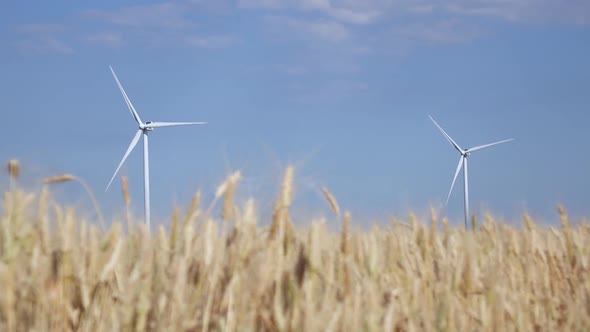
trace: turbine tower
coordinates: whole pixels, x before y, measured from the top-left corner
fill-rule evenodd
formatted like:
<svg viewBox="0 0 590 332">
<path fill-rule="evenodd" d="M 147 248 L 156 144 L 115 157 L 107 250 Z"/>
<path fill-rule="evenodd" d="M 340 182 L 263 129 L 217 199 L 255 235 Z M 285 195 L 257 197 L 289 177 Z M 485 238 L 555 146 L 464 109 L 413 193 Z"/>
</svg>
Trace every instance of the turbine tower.
<svg viewBox="0 0 590 332">
<path fill-rule="evenodd" d="M 449 142 L 461 155 L 459 161 L 447 198 L 446 203 L 448 206 L 449 199 L 458 175 L 463 167 L 464 187 L 464 207 L 465 229 L 467 226 L 469 215 L 469 205 L 468 182 L 468 178 L 467 159 L 473 152 L 487 148 L 496 145 L 514 140 L 515 139 L 508 139 L 488 144 L 478 146 L 471 148 L 466 149 L 462 149 L 443 129 L 429 114 L 429 116 L 432 121 L 444 136 Z"/>
<path fill-rule="evenodd" d="M 202 125 L 207 123 L 205 122 L 151 122 L 147 121 L 144 123 L 140 118 L 118 79 L 112 67 L 110 69 L 131 114 L 137 123 L 139 128 L 132 140 L 129 146 L 107 186 L 106 190 L 108 190 L 118 172 L 129 155 L 133 150 L 137 144 L 141 136 L 143 136 L 144 169 L 144 206 L 145 222 L 149 231 L 150 225 L 150 195 L 149 172 L 149 157 L 148 134 L 151 131 L 156 128 L 189 125 Z"/>
</svg>

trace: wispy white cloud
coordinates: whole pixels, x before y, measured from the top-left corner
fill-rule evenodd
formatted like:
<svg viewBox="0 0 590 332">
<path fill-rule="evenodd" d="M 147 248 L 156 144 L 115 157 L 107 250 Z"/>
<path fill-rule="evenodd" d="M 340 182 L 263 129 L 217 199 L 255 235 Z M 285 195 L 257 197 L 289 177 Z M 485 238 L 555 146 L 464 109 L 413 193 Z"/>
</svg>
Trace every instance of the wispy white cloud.
<svg viewBox="0 0 590 332">
<path fill-rule="evenodd" d="M 185 38 L 186 45 L 195 47 L 213 49 L 226 47 L 234 44 L 238 42 L 237 38 L 227 35 L 218 35 L 202 36 L 192 35 Z"/>
<path fill-rule="evenodd" d="M 343 8 L 332 8 L 327 11 L 331 16 L 336 18 L 341 21 L 350 23 L 359 24 L 368 24 L 374 22 L 381 14 L 381 12 L 377 10 L 361 11 L 356 11 L 351 9 Z"/>
<path fill-rule="evenodd" d="M 313 10 L 321 12 L 332 18 L 344 23 L 357 24 L 368 24 L 373 22 L 382 14 L 383 6 L 378 4 L 373 1 L 365 1 L 361 2 L 357 1 L 341 1 L 319 0 L 303 0 L 299 2 L 299 7 L 304 10 Z"/>
<path fill-rule="evenodd" d="M 83 39 L 86 43 L 99 46 L 103 46 L 111 48 L 118 48 L 122 46 L 124 40 L 122 34 L 117 32 L 108 31 L 106 32 L 101 32 L 85 36 Z"/>
<path fill-rule="evenodd" d="M 479 1 L 468 2 L 460 1 L 454 1 L 444 6 L 444 10 L 450 14 L 453 14 L 459 16 L 485 16 L 510 21 L 521 21 L 525 19 L 525 16 L 530 16 L 530 7 L 526 5 L 526 1 L 487 1 L 489 2 Z"/>
<path fill-rule="evenodd" d="M 271 28 L 273 32 L 281 34 L 283 38 L 295 37 L 309 41 L 317 41 L 333 43 L 342 42 L 350 37 L 350 32 L 345 26 L 338 22 L 327 20 L 308 20 L 290 17 L 288 16 L 267 16 L 266 18 L 267 22 L 271 24 Z"/>
<path fill-rule="evenodd" d="M 49 34 L 61 32 L 65 31 L 65 26 L 61 24 L 42 24 L 35 23 L 31 24 L 25 24 L 19 25 L 15 28 L 18 32 L 32 34 Z"/>
<path fill-rule="evenodd" d="M 559 0 L 362 0 L 238 0 L 238 7 L 251 13 L 261 12 L 265 22 L 277 42 L 303 42 L 314 46 L 303 52 L 313 53 L 313 61 L 322 61 L 324 68 L 345 57 L 347 67 L 355 68 L 362 58 L 377 54 L 385 55 L 406 56 L 414 49 L 422 45 L 433 45 L 444 46 L 471 42 L 493 32 L 493 27 L 500 23 L 517 24 L 527 23 L 548 24 L 557 22 L 569 24 L 588 24 L 590 16 L 590 0 L 571 0 L 566 4 Z M 338 51 L 333 51 L 336 45 Z"/>
<path fill-rule="evenodd" d="M 361 4 L 352 2 L 339 4 L 339 1 L 321 0 L 238 0 L 238 7 L 242 8 L 255 9 L 286 10 L 308 12 L 316 12 L 321 13 L 331 18 L 343 23 L 358 24 L 367 24 L 373 22 L 379 17 L 381 8 L 376 6 L 367 6 L 367 3 Z"/>
<path fill-rule="evenodd" d="M 30 53 L 47 54 L 51 53 L 70 54 L 74 52 L 73 48 L 62 40 L 59 35 L 65 31 L 65 26 L 58 24 L 24 24 L 16 27 L 16 29 L 22 37 L 16 43 L 19 50 L 24 53 Z"/>
<path fill-rule="evenodd" d="M 299 41 L 329 48 L 338 45 L 342 51 L 354 53 L 356 57 L 375 53 L 401 38 L 415 44 L 420 43 L 444 45 L 469 42 L 482 36 L 486 22 L 508 22 L 515 24 L 534 22 L 538 24 L 557 22 L 565 24 L 590 25 L 590 0 L 532 0 L 313 0 L 168 0 L 161 3 L 118 7 L 111 9 L 89 9 L 82 12 L 86 28 L 67 29 L 63 24 L 29 24 L 18 26 L 16 30 L 19 35 L 19 47 L 30 52 L 47 52 L 72 53 L 75 46 L 71 41 L 83 42 L 89 45 L 112 48 L 123 47 L 127 41 L 147 47 L 195 47 L 216 49 L 235 45 L 240 40 L 247 42 L 252 31 L 223 30 L 223 25 L 205 24 L 212 18 L 217 22 L 225 16 L 228 20 L 246 10 L 254 19 L 258 18 L 282 41 Z"/>
<path fill-rule="evenodd" d="M 431 14 L 434 12 L 435 6 L 432 4 L 418 4 L 414 5 L 408 6 L 407 11 L 408 12 L 412 14 L 420 14 L 424 15 Z"/>
<path fill-rule="evenodd" d="M 437 7 L 442 11 L 451 15 L 466 16 L 475 16 L 488 17 L 511 22 L 525 22 L 548 23 L 557 22 L 571 24 L 586 25 L 590 23 L 590 2 L 583 0 L 573 0 L 569 1 L 555 0 L 448 0 L 438 4 Z"/>
<path fill-rule="evenodd" d="M 17 44 L 20 51 L 26 53 L 51 54 L 51 53 L 70 54 L 74 52 L 73 48 L 53 36 L 38 36 L 38 37 L 21 40 Z"/>
<path fill-rule="evenodd" d="M 188 7 L 184 4 L 173 2 L 165 2 L 167 3 L 123 7 L 113 10 L 88 10 L 85 12 L 88 16 L 95 17 L 116 25 L 139 28 L 158 28 L 179 29 L 192 27 L 194 23 L 188 16 Z"/>
<path fill-rule="evenodd" d="M 312 105 L 323 104 L 340 103 L 354 96 L 356 97 L 369 94 L 371 92 L 369 84 L 363 80 L 353 79 L 331 79 L 311 82 L 307 81 L 303 82 L 294 82 L 288 86 L 291 97 L 294 101 L 304 104 L 314 104 Z"/>
<path fill-rule="evenodd" d="M 238 7 L 243 8 L 253 8 L 276 9 L 285 8 L 285 4 L 286 5 L 284 0 L 238 0 Z"/>
<path fill-rule="evenodd" d="M 304 21 L 290 20 L 288 22 L 289 26 L 297 31 L 305 32 L 308 35 L 312 35 L 323 40 L 330 42 L 339 42 L 344 40 L 348 38 L 350 34 L 347 28 L 340 24 L 336 22 L 325 21 L 309 22 Z"/>
<path fill-rule="evenodd" d="M 481 31 L 478 27 L 467 24 L 458 19 L 448 19 L 439 21 L 414 23 L 397 28 L 394 32 L 401 37 L 414 42 L 433 44 L 452 44 L 468 42 L 476 38 L 481 35 Z"/>
<path fill-rule="evenodd" d="M 306 12 L 318 12 L 345 23 L 356 24 L 371 24 L 379 19 L 387 20 L 405 13 L 426 15 L 430 14 L 450 16 L 456 18 L 462 16 L 484 16 L 512 22 L 558 22 L 574 24 L 590 24 L 590 1 L 584 0 L 436 0 L 366 0 L 362 1 L 352 0 L 238 0 L 238 7 L 253 9 L 258 8 L 276 10 L 288 10 Z"/>
<path fill-rule="evenodd" d="M 144 5 L 122 7 L 110 10 L 88 10 L 84 12 L 84 16 L 95 18 L 101 25 L 103 31 L 89 35 L 84 38 L 87 42 L 97 45 L 112 47 L 122 46 L 123 37 L 135 43 L 150 48 L 171 47 L 194 47 L 214 49 L 228 47 L 237 43 L 238 38 L 225 33 L 203 31 L 204 24 L 199 24 L 199 14 L 205 11 L 219 12 L 220 9 L 226 8 L 228 4 L 226 0 L 215 1 L 211 0 L 190 0 Z"/>
<path fill-rule="evenodd" d="M 291 77 L 295 77 L 307 75 L 311 73 L 311 70 L 307 67 L 303 65 L 290 64 L 280 63 L 264 63 L 262 64 L 250 65 L 244 66 L 244 70 L 251 72 L 260 72 L 271 71 L 286 75 Z"/>
</svg>

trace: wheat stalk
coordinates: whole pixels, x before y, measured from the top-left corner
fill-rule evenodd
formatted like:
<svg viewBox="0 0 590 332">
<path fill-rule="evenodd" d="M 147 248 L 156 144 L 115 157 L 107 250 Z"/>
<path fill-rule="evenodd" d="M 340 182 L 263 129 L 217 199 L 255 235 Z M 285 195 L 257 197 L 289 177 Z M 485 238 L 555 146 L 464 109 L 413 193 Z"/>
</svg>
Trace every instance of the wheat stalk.
<svg viewBox="0 0 590 332">
<path fill-rule="evenodd" d="M 351 278 L 349 265 L 350 257 L 350 237 L 349 233 L 350 223 L 350 213 L 346 212 L 343 217 L 342 223 L 341 244 L 340 248 L 341 250 L 343 262 L 344 282 L 344 295 L 347 296 L 351 293 Z"/>
<path fill-rule="evenodd" d="M 274 206 L 271 226 L 269 234 L 269 239 L 274 239 L 279 232 L 283 233 L 291 231 L 290 219 L 288 214 L 288 210 L 292 202 L 294 167 L 289 165 L 286 170 L 283 179 L 279 196 L 277 201 Z"/>
<path fill-rule="evenodd" d="M 68 182 L 73 181 L 77 179 L 74 175 L 68 174 L 61 174 L 63 175 L 58 175 L 45 178 L 41 181 L 45 184 L 55 184 Z"/>
<path fill-rule="evenodd" d="M 81 178 L 71 174 L 61 174 L 63 175 L 58 175 L 45 178 L 41 181 L 45 184 L 58 184 L 73 181 L 80 183 L 87 193 L 93 205 L 98 216 L 101 227 L 103 231 L 106 230 L 105 222 L 98 204 L 94 195 L 92 191 L 84 180 Z"/>
<path fill-rule="evenodd" d="M 232 217 L 234 193 L 237 185 L 241 177 L 241 172 L 237 171 L 229 176 L 226 182 L 224 193 L 224 198 L 222 212 L 222 219 L 225 223 Z"/>
<path fill-rule="evenodd" d="M 125 207 L 125 212 L 127 227 L 127 231 L 129 234 L 132 230 L 132 225 L 133 221 L 131 215 L 130 200 L 130 196 L 128 183 L 128 179 L 126 176 L 122 176 L 121 179 L 121 185 L 122 195 Z"/>
<path fill-rule="evenodd" d="M 128 208 L 130 207 L 130 197 L 128 183 L 128 179 L 126 176 L 122 176 L 121 179 L 122 194 L 125 206 Z"/>
<path fill-rule="evenodd" d="M 195 213 L 200 203 L 201 198 L 201 194 L 202 193 L 198 192 L 193 195 L 193 196 L 190 203 L 188 208 L 185 213 L 185 215 L 183 221 L 183 230 L 185 226 L 193 216 Z"/>
</svg>

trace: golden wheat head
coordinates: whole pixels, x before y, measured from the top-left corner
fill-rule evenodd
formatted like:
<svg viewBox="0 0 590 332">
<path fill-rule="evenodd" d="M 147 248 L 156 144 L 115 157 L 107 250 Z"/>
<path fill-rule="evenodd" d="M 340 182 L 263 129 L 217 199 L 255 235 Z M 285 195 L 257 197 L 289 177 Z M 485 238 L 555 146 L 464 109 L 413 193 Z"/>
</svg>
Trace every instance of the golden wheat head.
<svg viewBox="0 0 590 332">
<path fill-rule="evenodd" d="M 336 216 L 339 216 L 340 214 L 340 209 L 338 204 L 336 200 L 332 194 L 330 193 L 328 189 L 324 187 L 323 189 L 322 187 L 322 191 L 332 210 Z"/>
<path fill-rule="evenodd" d="M 130 203 L 130 197 L 128 185 L 128 179 L 126 176 L 122 176 L 121 181 L 122 192 L 124 203 L 126 207 L 129 207 Z"/>
<path fill-rule="evenodd" d="M 76 180 L 76 176 L 69 174 L 61 174 L 63 175 L 59 175 L 45 178 L 43 181 L 44 184 L 54 184 L 68 182 Z"/>
<path fill-rule="evenodd" d="M 18 160 L 14 159 L 13 159 L 9 161 L 7 167 L 9 176 L 13 179 L 17 179 L 19 177 L 20 173 L 20 165 Z"/>
</svg>

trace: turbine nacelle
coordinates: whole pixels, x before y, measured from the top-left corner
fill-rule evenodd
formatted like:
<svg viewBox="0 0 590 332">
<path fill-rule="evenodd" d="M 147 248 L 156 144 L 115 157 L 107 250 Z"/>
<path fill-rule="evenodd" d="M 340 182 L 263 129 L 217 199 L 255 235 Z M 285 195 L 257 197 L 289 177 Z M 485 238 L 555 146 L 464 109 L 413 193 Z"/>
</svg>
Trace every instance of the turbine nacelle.
<svg viewBox="0 0 590 332">
<path fill-rule="evenodd" d="M 154 129 L 151 125 L 152 123 L 151 121 L 147 121 L 147 122 L 139 124 L 139 129 L 143 131 L 152 131 Z"/>
</svg>

